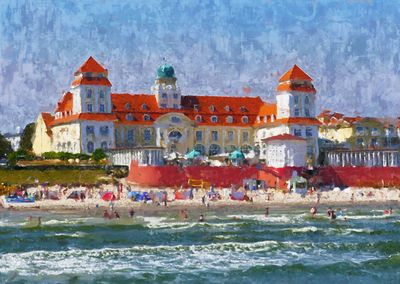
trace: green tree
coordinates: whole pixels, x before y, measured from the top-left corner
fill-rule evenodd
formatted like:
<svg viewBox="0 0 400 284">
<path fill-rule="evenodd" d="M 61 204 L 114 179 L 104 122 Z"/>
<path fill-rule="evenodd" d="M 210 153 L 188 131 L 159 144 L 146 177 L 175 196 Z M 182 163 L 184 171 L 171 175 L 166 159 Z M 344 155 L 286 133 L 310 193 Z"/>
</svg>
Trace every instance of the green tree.
<svg viewBox="0 0 400 284">
<path fill-rule="evenodd" d="M 19 147 L 20 150 L 31 151 L 32 151 L 32 140 L 35 130 L 35 123 L 30 123 L 26 125 L 22 133 L 21 139 Z"/>
<path fill-rule="evenodd" d="M 13 151 L 12 146 L 11 148 L 11 144 L 0 132 L 0 158 L 2 158 L 4 157 Z"/>
</svg>

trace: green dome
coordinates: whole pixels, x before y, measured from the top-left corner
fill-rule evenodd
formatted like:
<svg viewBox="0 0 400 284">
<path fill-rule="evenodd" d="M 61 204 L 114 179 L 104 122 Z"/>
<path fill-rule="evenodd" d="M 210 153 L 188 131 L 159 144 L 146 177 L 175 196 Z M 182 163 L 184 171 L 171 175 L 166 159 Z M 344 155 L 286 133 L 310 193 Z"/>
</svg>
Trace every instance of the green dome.
<svg viewBox="0 0 400 284">
<path fill-rule="evenodd" d="M 166 78 L 175 78 L 175 74 L 173 66 L 172 66 L 168 64 L 165 64 L 161 66 L 157 69 L 157 79 Z"/>
</svg>

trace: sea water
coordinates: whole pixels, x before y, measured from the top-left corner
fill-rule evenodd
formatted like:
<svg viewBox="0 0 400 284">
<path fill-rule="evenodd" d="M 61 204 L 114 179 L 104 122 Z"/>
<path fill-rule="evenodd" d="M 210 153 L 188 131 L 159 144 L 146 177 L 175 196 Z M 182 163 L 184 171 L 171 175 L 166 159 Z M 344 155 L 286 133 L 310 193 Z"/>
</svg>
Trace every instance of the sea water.
<svg viewBox="0 0 400 284">
<path fill-rule="evenodd" d="M 382 210 L 373 210 L 369 207 L 348 208 L 346 212 L 347 220 L 341 219 L 332 222 L 323 214 L 317 218 L 310 218 L 305 209 L 271 209 L 268 218 L 260 211 L 241 213 L 204 211 L 206 223 L 196 222 L 198 215 L 189 211 L 190 220 L 181 222 L 175 213 L 169 213 L 138 217 L 133 220 L 125 219 L 121 221 L 104 220 L 99 216 L 80 216 L 69 213 L 18 212 L 0 211 L 0 283 L 116 283 L 166 282 L 183 283 L 246 283 L 400 283 L 400 216 L 396 213 L 391 216 L 385 216 Z M 27 227 L 25 219 L 29 215 L 42 217 L 42 225 L 38 227 Z"/>
</svg>

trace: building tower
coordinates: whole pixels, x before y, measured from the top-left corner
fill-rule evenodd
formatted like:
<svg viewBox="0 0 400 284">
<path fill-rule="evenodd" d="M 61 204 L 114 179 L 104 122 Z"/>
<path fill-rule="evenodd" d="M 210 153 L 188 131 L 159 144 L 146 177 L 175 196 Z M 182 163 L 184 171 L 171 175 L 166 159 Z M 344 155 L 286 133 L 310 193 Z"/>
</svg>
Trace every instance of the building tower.
<svg viewBox="0 0 400 284">
<path fill-rule="evenodd" d="M 296 136 L 305 138 L 307 142 L 307 156 L 315 165 L 318 155 L 318 127 L 320 123 L 316 118 L 316 106 L 315 102 L 316 96 L 316 90 L 312 83 L 312 78 L 296 65 L 295 65 L 280 78 L 277 90 L 277 120 L 285 121 L 288 126 L 289 133 Z"/>
<path fill-rule="evenodd" d="M 157 76 L 154 84 L 151 88 L 151 92 L 155 95 L 159 108 L 169 109 L 167 108 L 174 109 L 181 109 L 181 92 L 179 87 L 176 83 L 177 79 L 175 75 L 174 67 L 168 64 L 164 64 L 157 69 Z"/>
<path fill-rule="evenodd" d="M 72 110 L 73 114 L 86 113 L 112 113 L 111 92 L 111 84 L 108 78 L 108 71 L 92 57 L 89 57 L 85 63 L 74 73 L 75 78 L 72 83 L 70 91 L 73 95 L 73 106 Z"/>
</svg>

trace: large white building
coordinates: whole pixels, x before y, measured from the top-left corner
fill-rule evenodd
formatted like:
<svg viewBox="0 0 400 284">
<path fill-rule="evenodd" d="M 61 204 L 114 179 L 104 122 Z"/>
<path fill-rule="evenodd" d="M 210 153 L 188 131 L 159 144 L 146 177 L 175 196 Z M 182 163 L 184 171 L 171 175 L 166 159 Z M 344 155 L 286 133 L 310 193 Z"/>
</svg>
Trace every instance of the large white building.
<svg viewBox="0 0 400 284">
<path fill-rule="evenodd" d="M 74 78 L 70 90 L 63 95 L 56 108 L 54 114 L 42 113 L 38 117 L 33 144 L 33 151 L 38 154 L 50 151 L 80 153 L 92 153 L 96 148 L 109 149 L 125 149 L 154 148 L 183 153 L 195 149 L 204 154 L 211 155 L 230 152 L 238 148 L 245 152 L 253 148 L 256 152 L 265 151 L 262 139 L 285 133 L 304 138 L 307 143 L 307 155 L 316 160 L 318 149 L 317 139 L 319 122 L 315 117 L 315 90 L 311 82 L 311 78 L 295 65 L 279 81 L 276 104 L 266 103 L 260 97 L 206 96 L 182 95 L 172 65 L 164 64 L 157 69 L 157 76 L 149 94 L 116 94 L 111 92 L 111 83 L 108 79 L 108 71 L 91 56 L 74 74 Z"/>
</svg>

